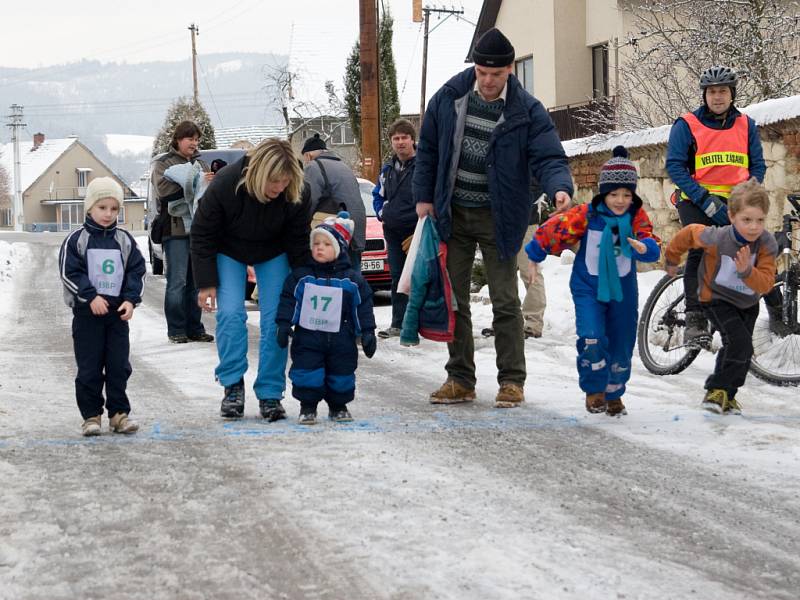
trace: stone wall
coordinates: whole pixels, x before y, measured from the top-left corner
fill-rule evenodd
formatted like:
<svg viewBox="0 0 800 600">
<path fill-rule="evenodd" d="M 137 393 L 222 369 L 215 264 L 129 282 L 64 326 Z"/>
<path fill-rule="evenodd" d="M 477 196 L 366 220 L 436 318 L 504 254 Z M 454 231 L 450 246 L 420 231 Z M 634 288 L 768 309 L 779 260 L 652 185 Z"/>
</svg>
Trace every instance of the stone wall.
<svg viewBox="0 0 800 600">
<path fill-rule="evenodd" d="M 788 193 L 800 193 L 800 118 L 794 118 L 759 128 L 768 169 L 764 183 L 770 193 L 771 205 L 767 228 L 774 230 L 781 226 L 782 215 L 791 207 L 785 199 Z M 674 187 L 665 170 L 666 143 L 628 148 L 630 159 L 636 164 L 640 177 L 637 190 L 654 225 L 656 234 L 666 243 L 680 227 L 677 212 L 669 200 Z M 569 160 L 575 186 L 575 202 L 588 202 L 597 192 L 598 175 L 602 164 L 611 158 L 611 151 L 571 156 Z"/>
</svg>

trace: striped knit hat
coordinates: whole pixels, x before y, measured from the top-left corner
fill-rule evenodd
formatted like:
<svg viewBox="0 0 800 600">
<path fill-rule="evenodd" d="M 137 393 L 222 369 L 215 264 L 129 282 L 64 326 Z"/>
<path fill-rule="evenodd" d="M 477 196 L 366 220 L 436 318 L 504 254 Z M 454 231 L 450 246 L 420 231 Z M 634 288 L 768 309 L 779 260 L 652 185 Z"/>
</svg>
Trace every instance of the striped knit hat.
<svg viewBox="0 0 800 600">
<path fill-rule="evenodd" d="M 635 165 L 628 158 L 628 152 L 624 146 L 618 145 L 612 150 L 613 157 L 602 166 L 599 178 L 599 194 L 593 198 L 592 204 L 594 205 L 603 200 L 608 193 L 620 188 L 625 188 L 629 190 L 633 193 L 634 203 L 637 207 L 641 207 L 642 203 L 636 192 L 638 177 Z"/>
<path fill-rule="evenodd" d="M 321 234 L 327 236 L 333 244 L 336 258 L 338 258 L 341 250 L 345 250 L 349 247 L 352 237 L 354 229 L 354 221 L 350 219 L 349 213 L 345 211 L 340 211 L 336 217 L 331 216 L 325 219 L 325 221 L 314 228 L 311 233 L 310 238 L 310 244 L 312 248 L 315 236 Z"/>
</svg>

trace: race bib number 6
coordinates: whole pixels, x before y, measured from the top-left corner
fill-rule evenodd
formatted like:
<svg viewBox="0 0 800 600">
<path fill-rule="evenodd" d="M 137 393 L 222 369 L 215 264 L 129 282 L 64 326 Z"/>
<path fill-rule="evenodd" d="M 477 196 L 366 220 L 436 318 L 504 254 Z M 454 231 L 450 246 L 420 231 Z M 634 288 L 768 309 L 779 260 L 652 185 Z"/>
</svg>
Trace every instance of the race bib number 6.
<svg viewBox="0 0 800 600">
<path fill-rule="evenodd" d="M 120 251 L 115 249 L 88 249 L 87 254 L 87 266 L 89 279 L 99 294 L 116 297 L 120 295 L 124 276 L 124 269 L 122 263 Z"/>
<path fill-rule="evenodd" d="M 304 288 L 304 292 L 299 321 L 299 325 L 308 330 L 328 332 L 339 332 L 341 323 L 342 301 L 342 289 L 307 283 Z"/>
</svg>

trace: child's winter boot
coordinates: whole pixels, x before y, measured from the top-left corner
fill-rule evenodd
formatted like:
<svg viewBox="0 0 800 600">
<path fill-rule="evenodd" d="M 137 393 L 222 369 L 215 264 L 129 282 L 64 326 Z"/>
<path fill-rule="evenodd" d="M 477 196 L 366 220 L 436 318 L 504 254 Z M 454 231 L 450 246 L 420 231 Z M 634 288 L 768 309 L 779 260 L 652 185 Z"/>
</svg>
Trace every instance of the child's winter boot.
<svg viewBox="0 0 800 600">
<path fill-rule="evenodd" d="M 352 422 L 353 419 L 346 406 L 347 405 L 335 405 L 330 407 L 329 412 L 329 419 L 334 422 L 340 423 L 347 422 Z"/>
<path fill-rule="evenodd" d="M 110 418 L 109 425 L 109 429 L 113 432 L 118 433 L 129 434 L 138 431 L 139 427 L 138 423 L 130 419 L 126 413 L 120 412 Z"/>
<path fill-rule="evenodd" d="M 727 391 L 723 389 L 714 388 L 716 389 L 709 389 L 705 395 L 701 407 L 706 410 L 720 414 L 724 411 L 724 407 L 730 402 Z"/>
<path fill-rule="evenodd" d="M 220 413 L 223 418 L 240 418 L 243 416 L 245 400 L 244 383 L 242 379 L 240 381 L 230 386 L 225 386 L 225 394 L 221 404 Z"/>
<path fill-rule="evenodd" d="M 601 413 L 606 411 L 605 392 L 598 392 L 596 393 L 586 393 L 586 410 L 590 413 Z"/>
<path fill-rule="evenodd" d="M 98 416 L 91 417 L 85 420 L 82 425 L 82 435 L 87 437 L 92 436 L 97 436 L 101 434 L 101 415 L 96 415 Z"/>
<path fill-rule="evenodd" d="M 623 415 L 627 415 L 627 411 L 622 401 L 622 397 L 617 399 L 609 400 L 606 402 L 606 406 L 605 411 L 608 416 L 615 416 L 619 417 Z"/>
<path fill-rule="evenodd" d="M 303 425 L 312 425 L 316 424 L 316 412 L 309 410 L 308 412 L 302 411 L 301 412 L 298 419 L 298 424 Z"/>
<path fill-rule="evenodd" d="M 732 397 L 728 397 L 727 401 L 723 405 L 723 413 L 726 414 L 741 415 L 742 413 L 741 407 L 737 400 Z"/>
</svg>

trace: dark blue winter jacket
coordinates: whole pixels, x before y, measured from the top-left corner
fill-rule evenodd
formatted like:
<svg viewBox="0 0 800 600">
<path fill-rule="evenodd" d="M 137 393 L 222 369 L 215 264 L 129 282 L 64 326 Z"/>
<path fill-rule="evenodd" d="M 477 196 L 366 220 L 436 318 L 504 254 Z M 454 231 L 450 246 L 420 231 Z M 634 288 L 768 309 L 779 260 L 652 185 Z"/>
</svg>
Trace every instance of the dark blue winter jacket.
<svg viewBox="0 0 800 600">
<path fill-rule="evenodd" d="M 109 308 L 116 309 L 125 301 L 129 301 L 135 306 L 140 303 L 143 289 L 146 270 L 146 263 L 132 235 L 114 224 L 106 228 L 97 224 L 91 217 L 87 216 L 83 226 L 70 233 L 62 244 L 59 254 L 59 265 L 60 277 L 64 287 L 64 299 L 68 306 L 76 307 L 88 305 L 97 295 L 102 295 L 109 303 Z M 101 260 L 94 264 L 107 275 L 101 281 L 110 288 L 99 292 L 92 280 L 97 280 L 89 271 L 89 266 L 93 261 L 86 259 L 93 250 L 103 251 Z M 115 264 L 115 257 L 119 259 L 124 270 L 117 288 L 112 276 Z"/>
<path fill-rule="evenodd" d="M 286 278 L 278 306 L 276 320 L 278 325 L 296 325 L 295 341 L 300 329 L 305 335 L 342 337 L 355 343 L 355 339 L 364 332 L 374 332 L 375 324 L 373 309 L 373 292 L 361 274 L 352 268 L 347 252 L 341 251 L 336 261 L 329 263 L 320 263 L 311 259 L 308 264 L 294 269 Z M 337 288 L 341 288 L 343 292 L 340 331 L 335 333 L 308 330 L 300 327 L 299 322 L 303 298 L 307 284 Z"/>
<path fill-rule="evenodd" d="M 415 157 L 410 158 L 403 166 L 403 170 L 397 170 L 394 165 L 400 160 L 394 155 L 391 161 L 382 167 L 378 182 L 373 191 L 373 205 L 377 218 L 383 222 L 385 228 L 409 235 L 413 232 L 417 222 L 416 205 L 413 198 L 412 183 L 415 166 Z"/>
<path fill-rule="evenodd" d="M 687 122 L 682 118 L 678 118 L 671 127 L 667 149 L 666 169 L 673 183 L 697 205 L 707 194 L 707 190 L 691 178 L 695 159 L 696 143 L 692 135 Z M 763 156 L 763 152 L 757 126 L 751 117 L 744 115 L 748 122 L 748 150 L 750 175 L 755 178 L 762 183 L 767 169 Z M 728 129 L 733 126 L 735 118 L 742 113 L 732 106 L 724 122 L 720 122 L 704 105 L 695 110 L 693 114 L 699 119 L 702 124 L 715 129 Z"/>
<path fill-rule="evenodd" d="M 557 191 L 573 192 L 572 180 L 565 154 L 552 121 L 541 103 L 525 91 L 515 76 L 508 77 L 505 107 L 490 139 L 486 162 L 491 207 L 495 228 L 495 238 L 501 259 L 513 259 L 519 250 L 527 228 L 531 208 L 530 189 L 531 173 L 537 178 L 550 198 L 554 198 Z M 421 126 L 413 184 L 415 203 L 434 203 L 437 228 L 442 240 L 448 242 L 452 229 L 451 200 L 462 142 L 468 95 L 473 90 L 476 79 L 474 68 L 470 67 L 449 80 L 430 100 Z"/>
</svg>

